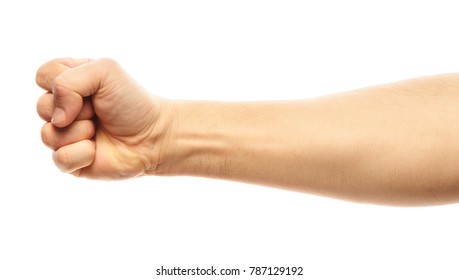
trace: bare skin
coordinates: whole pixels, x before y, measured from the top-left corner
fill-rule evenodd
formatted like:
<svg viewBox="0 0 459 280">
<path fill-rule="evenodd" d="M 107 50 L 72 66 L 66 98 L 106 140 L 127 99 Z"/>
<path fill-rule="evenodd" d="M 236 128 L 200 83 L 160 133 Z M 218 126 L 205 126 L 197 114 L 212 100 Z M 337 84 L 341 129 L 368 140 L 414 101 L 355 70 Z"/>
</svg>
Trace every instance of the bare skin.
<svg viewBox="0 0 459 280">
<path fill-rule="evenodd" d="M 124 72 L 114 60 L 56 59 L 45 64 L 37 72 L 37 84 L 48 92 L 39 98 L 37 112 L 46 122 L 42 130 L 42 141 L 54 151 L 53 156 L 55 163 L 62 171 L 81 177 L 96 179 L 121 179 L 146 175 L 183 175 L 200 176 L 253 183 L 361 202 L 395 205 L 432 205 L 459 202 L 459 74 L 449 74 L 415 79 L 306 100 L 278 102 L 247 102 L 241 103 L 174 101 L 151 95 Z"/>
</svg>

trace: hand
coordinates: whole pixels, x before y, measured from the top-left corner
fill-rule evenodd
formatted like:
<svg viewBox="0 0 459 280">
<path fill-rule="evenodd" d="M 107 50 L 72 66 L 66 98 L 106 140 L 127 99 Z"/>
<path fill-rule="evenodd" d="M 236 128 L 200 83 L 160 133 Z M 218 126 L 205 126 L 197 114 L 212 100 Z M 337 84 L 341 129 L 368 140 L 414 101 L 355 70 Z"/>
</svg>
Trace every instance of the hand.
<svg viewBox="0 0 459 280">
<path fill-rule="evenodd" d="M 109 59 L 93 60 L 83 59 L 56 59 L 45 64 L 38 70 L 36 78 L 37 84 L 48 92 L 41 96 L 37 104 L 38 115 L 46 121 L 42 129 L 42 141 L 54 151 L 53 158 L 57 166 L 64 172 L 83 177 L 103 179 L 116 179 L 140 176 L 157 167 L 162 144 L 166 136 L 166 119 L 161 112 L 167 107 L 165 100 L 151 95 L 126 74 L 117 63 Z"/>
</svg>

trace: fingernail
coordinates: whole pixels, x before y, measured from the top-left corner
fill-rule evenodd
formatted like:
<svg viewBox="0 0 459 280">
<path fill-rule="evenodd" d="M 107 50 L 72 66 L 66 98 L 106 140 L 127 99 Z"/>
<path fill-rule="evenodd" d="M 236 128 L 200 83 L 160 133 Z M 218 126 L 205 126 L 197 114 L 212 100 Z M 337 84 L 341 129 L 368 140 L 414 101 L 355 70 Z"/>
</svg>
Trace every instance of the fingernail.
<svg viewBox="0 0 459 280">
<path fill-rule="evenodd" d="M 65 111 L 61 108 L 60 107 L 56 107 L 54 111 L 53 118 L 52 116 L 51 122 L 54 124 L 64 121 L 66 117 Z"/>
</svg>

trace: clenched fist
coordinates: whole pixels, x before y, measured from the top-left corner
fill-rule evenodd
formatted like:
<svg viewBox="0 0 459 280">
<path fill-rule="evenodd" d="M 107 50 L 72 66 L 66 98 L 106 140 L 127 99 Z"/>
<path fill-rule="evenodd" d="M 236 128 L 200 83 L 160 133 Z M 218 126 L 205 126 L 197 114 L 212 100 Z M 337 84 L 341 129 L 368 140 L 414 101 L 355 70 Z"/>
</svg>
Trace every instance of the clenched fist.
<svg viewBox="0 0 459 280">
<path fill-rule="evenodd" d="M 167 133 L 168 120 L 162 112 L 167 110 L 167 102 L 163 99 L 151 95 L 124 72 L 118 64 L 110 59 L 91 60 L 87 59 L 67 59 L 54 59 L 41 66 L 37 73 L 36 80 L 39 86 L 48 91 L 40 97 L 37 106 L 38 115 L 46 121 L 41 132 L 43 142 L 54 151 L 53 158 L 57 166 L 63 171 L 77 176 L 102 179 L 118 179 L 139 176 L 155 169 L 158 164 L 161 148 Z"/>
</svg>

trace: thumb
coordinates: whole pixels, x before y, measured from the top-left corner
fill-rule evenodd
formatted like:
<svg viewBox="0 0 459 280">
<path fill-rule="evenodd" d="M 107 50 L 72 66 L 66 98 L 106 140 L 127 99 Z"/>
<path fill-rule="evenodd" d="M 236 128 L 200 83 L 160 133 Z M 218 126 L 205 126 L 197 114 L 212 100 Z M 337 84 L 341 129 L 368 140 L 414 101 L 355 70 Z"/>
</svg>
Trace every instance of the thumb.
<svg viewBox="0 0 459 280">
<path fill-rule="evenodd" d="M 110 67 L 109 63 L 116 63 L 109 59 L 101 59 L 78 66 L 62 73 L 55 78 L 51 85 L 54 99 L 55 108 L 51 122 L 58 127 L 63 127 L 67 126 L 73 122 L 81 110 L 83 103 L 83 97 L 90 96 L 96 94 L 101 87 L 105 84 L 108 72 L 113 67 Z"/>
</svg>

